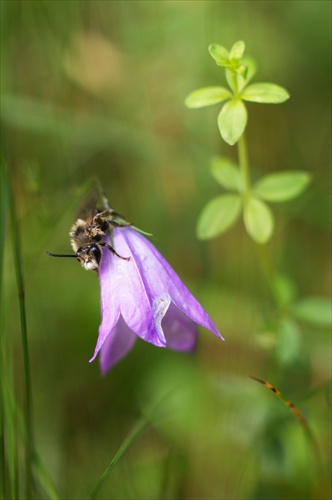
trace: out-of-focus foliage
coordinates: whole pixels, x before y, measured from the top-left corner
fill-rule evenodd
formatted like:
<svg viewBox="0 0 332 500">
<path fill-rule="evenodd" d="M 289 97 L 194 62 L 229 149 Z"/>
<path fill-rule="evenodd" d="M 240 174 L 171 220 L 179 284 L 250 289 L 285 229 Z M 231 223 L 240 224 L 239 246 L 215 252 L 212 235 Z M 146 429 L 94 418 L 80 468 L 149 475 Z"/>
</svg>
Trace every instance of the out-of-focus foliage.
<svg viewBox="0 0 332 500">
<path fill-rule="evenodd" d="M 326 319 L 326 306 L 312 297 L 327 297 L 330 293 L 330 60 L 330 4 L 324 1 L 266 2 L 179 1 L 175 2 L 35 1 L 1 1 L 1 110 L 2 155 L 6 158 L 20 222 L 33 393 L 35 439 L 39 453 L 62 498 L 85 498 L 133 425 L 156 400 L 161 418 L 125 452 L 105 483 L 97 498 L 262 498 L 267 499 L 330 498 L 330 396 L 328 391 L 331 374 L 328 321 L 316 319 L 320 306 Z M 74 259 L 50 259 L 44 251 L 69 252 L 69 229 L 88 190 L 89 179 L 97 174 L 113 207 L 138 227 L 152 233 L 155 244 L 208 311 L 227 341 L 222 343 L 202 330 L 197 351 L 193 356 L 176 353 L 141 342 L 106 378 L 100 378 L 98 363 L 88 364 L 94 349 L 100 319 L 99 286 L 95 273 L 85 273 Z M 292 98 L 281 106 L 260 106 L 248 102 L 247 143 L 255 180 L 278 171 L 301 169 L 312 174 L 312 182 L 301 197 L 275 206 L 275 229 L 269 249 L 278 270 L 288 276 L 276 291 L 282 306 L 278 317 L 253 244 L 239 223 L 215 241 L 197 241 L 195 233 L 196 220 L 206 202 L 221 193 L 209 170 L 212 155 L 236 158 L 234 149 L 221 141 L 213 108 L 190 111 L 182 104 L 192 89 L 227 84 L 206 48 L 213 42 L 230 48 L 235 40 L 245 40 L 246 48 L 258 61 L 259 81 L 274 81 L 288 89 Z M 5 293 L 1 306 L 1 326 L 6 338 L 6 368 L 13 379 L 19 401 L 23 400 L 23 374 L 18 305 L 10 233 L 7 223 L 3 283 Z M 321 460 L 319 467 L 299 424 L 274 395 L 247 377 L 250 373 L 270 381 L 305 413 L 320 448 Z M 300 321 L 294 325 L 289 317 L 290 308 Z"/>
<path fill-rule="evenodd" d="M 238 142 L 240 138 L 244 133 L 247 123 L 247 109 L 243 101 L 274 104 L 282 103 L 289 98 L 289 93 L 283 88 L 278 85 L 269 83 L 255 83 L 248 86 L 256 70 L 256 64 L 252 58 L 242 58 L 246 46 L 242 40 L 234 43 L 229 53 L 224 47 L 217 44 L 213 44 L 209 46 L 209 51 L 211 55 L 215 60 L 217 65 L 225 68 L 225 77 L 229 86 L 233 93 L 223 87 L 204 87 L 190 93 L 185 100 L 185 104 L 190 108 L 197 108 L 207 106 L 230 99 L 222 108 L 218 116 L 218 127 L 222 138 L 227 144 L 232 145 Z"/>
</svg>

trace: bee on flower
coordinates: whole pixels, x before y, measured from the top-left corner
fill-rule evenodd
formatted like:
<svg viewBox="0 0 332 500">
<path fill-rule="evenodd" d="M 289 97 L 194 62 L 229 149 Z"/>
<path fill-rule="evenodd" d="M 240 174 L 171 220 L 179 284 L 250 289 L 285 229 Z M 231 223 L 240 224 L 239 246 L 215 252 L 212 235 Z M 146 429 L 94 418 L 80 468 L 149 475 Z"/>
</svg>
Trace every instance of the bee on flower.
<svg viewBox="0 0 332 500">
<path fill-rule="evenodd" d="M 52 256 L 63 257 L 75 257 L 85 269 L 97 271 L 100 283 L 102 320 L 92 362 L 99 353 L 101 370 L 104 375 L 109 370 L 130 351 L 138 337 L 158 347 L 164 347 L 179 351 L 191 351 L 195 348 L 197 336 L 197 324 L 209 330 L 218 338 L 222 338 L 216 326 L 203 308 L 190 292 L 166 260 L 143 234 L 110 208 L 106 200 L 105 210 L 88 209 L 88 219 L 79 218 L 72 228 L 71 235 L 74 255 L 47 253 Z M 78 234 L 80 238 L 79 242 L 73 240 Z"/>
</svg>

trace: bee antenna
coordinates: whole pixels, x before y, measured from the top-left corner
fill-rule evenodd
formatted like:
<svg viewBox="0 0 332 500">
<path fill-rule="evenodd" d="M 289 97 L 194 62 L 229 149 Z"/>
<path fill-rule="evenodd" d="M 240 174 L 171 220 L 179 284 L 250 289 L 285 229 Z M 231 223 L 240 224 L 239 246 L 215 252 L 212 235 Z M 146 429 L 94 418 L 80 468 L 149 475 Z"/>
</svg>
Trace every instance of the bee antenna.
<svg viewBox="0 0 332 500">
<path fill-rule="evenodd" d="M 46 251 L 46 255 L 47 254 L 53 257 L 60 257 L 67 258 L 65 257 L 72 258 L 76 258 L 76 255 L 68 254 L 56 254 Z"/>
</svg>

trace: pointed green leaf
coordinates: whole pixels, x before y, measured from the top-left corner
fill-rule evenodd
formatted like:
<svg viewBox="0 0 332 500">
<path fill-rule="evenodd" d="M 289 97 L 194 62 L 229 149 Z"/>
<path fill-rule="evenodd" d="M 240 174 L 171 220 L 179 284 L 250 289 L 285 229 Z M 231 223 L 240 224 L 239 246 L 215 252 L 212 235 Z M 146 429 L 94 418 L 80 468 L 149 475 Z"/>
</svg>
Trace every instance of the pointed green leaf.
<svg viewBox="0 0 332 500">
<path fill-rule="evenodd" d="M 278 85 L 267 83 L 256 83 L 250 85 L 246 87 L 241 95 L 242 99 L 247 101 L 259 103 L 281 103 L 287 100 L 290 96 L 288 92 L 282 87 Z"/>
<path fill-rule="evenodd" d="M 274 221 L 272 212 L 266 204 L 260 200 L 251 196 L 246 202 L 244 208 L 244 221 L 246 229 L 248 233 L 252 238 L 256 242 L 261 244 L 266 243 L 271 236 L 273 231 L 274 225 Z"/>
<path fill-rule="evenodd" d="M 219 66 L 225 66 L 229 65 L 229 52 L 223 46 L 216 44 L 211 44 L 208 48 L 210 54 L 214 59 Z"/>
<path fill-rule="evenodd" d="M 225 188 L 230 190 L 241 191 L 241 179 L 239 171 L 236 165 L 233 161 L 228 158 L 224 157 L 215 157 L 212 161 L 211 166 L 211 170 L 212 174 L 219 184 Z"/>
<path fill-rule="evenodd" d="M 218 119 L 218 125 L 222 138 L 230 145 L 234 145 L 239 139 L 243 133 L 245 129 L 247 121 L 247 111 L 245 106 L 241 100 L 234 99 L 226 103 L 219 114 Z"/>
<path fill-rule="evenodd" d="M 196 231 L 199 239 L 207 239 L 212 238 L 220 234 L 225 232 L 233 225 L 240 214 L 241 206 L 241 198 L 237 195 L 221 195 L 211 200 L 203 209 L 199 217 Z"/>
<path fill-rule="evenodd" d="M 310 181 L 310 175 L 303 171 L 287 171 L 268 175 L 259 180 L 256 184 L 253 189 L 256 195 L 263 200 L 275 202 L 283 202 L 299 195 L 306 187 Z"/>
<path fill-rule="evenodd" d="M 247 83 L 253 78 L 256 73 L 257 69 L 257 64 L 254 58 L 250 57 L 251 56 L 247 56 L 242 59 L 242 64 L 246 67 L 245 76 L 246 83 Z"/>
<path fill-rule="evenodd" d="M 232 47 L 229 54 L 229 59 L 232 60 L 236 60 L 238 61 L 242 57 L 245 50 L 245 45 L 243 41 L 237 41 Z"/>
<path fill-rule="evenodd" d="M 292 305 L 291 309 L 298 319 L 302 320 L 311 324 L 324 327 L 329 327 L 332 323 L 332 305 L 331 301 L 325 298 L 321 297 L 307 297 L 297 301 Z"/>
<path fill-rule="evenodd" d="M 185 100 L 185 105 L 189 108 L 197 108 L 212 105 L 225 100 L 232 98 L 232 94 L 227 88 L 215 86 L 216 87 L 206 87 L 198 89 L 190 93 Z"/>
</svg>

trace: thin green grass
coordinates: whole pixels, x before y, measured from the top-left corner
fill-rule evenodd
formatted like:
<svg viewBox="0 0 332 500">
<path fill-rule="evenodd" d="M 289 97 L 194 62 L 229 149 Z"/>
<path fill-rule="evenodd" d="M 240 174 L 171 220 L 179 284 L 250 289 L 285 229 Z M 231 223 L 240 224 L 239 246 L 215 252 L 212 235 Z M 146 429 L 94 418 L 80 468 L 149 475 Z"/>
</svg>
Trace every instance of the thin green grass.
<svg viewBox="0 0 332 500">
<path fill-rule="evenodd" d="M 55 500 L 59 498 L 51 481 L 35 449 L 33 425 L 32 392 L 28 343 L 28 336 L 25 299 L 25 291 L 19 225 L 14 199 L 10 189 L 7 166 L 1 161 L 1 202 L 0 207 L 1 211 L 0 248 L 0 268 L 1 272 L 0 291 L 0 304 L 3 305 L 4 294 L 3 289 L 3 273 L 4 253 L 8 213 L 10 218 L 10 226 L 12 230 L 12 240 L 19 304 L 21 336 L 24 365 L 24 378 L 25 400 L 24 415 L 22 415 L 15 396 L 12 360 L 5 335 L 3 313 L 0 319 L 0 362 L 1 378 L 0 395 L 1 425 L 1 498 L 19 499 L 21 495 L 28 498 L 33 498 L 35 490 L 34 469 L 37 473 L 37 478 L 50 499 Z M 25 459 L 24 463 L 25 475 L 25 489 L 19 486 L 20 459 L 19 452 L 20 441 L 22 434 L 25 442 Z"/>
<path fill-rule="evenodd" d="M 33 419 L 32 408 L 32 392 L 28 343 L 28 337 L 25 298 L 25 291 L 22 260 L 20 235 L 19 230 L 19 222 L 17 216 L 14 198 L 11 192 L 9 181 L 8 184 L 10 221 L 11 221 L 13 253 L 19 303 L 20 324 L 24 369 L 25 399 L 25 415 L 26 431 L 25 454 L 26 482 L 26 492 L 29 499 L 33 494 L 33 480 L 32 465 L 34 453 Z"/>
<path fill-rule="evenodd" d="M 143 418 L 137 422 L 123 442 L 111 461 L 102 474 L 88 497 L 89 500 L 94 500 L 102 487 L 106 481 L 110 473 L 115 466 L 119 460 L 127 450 L 145 431 L 151 427 L 150 421 L 144 418 Z"/>
<path fill-rule="evenodd" d="M 5 400 L 4 385 L 5 375 L 4 371 L 5 349 L 4 326 L 3 307 L 3 275 L 4 249 L 6 229 L 6 224 L 8 205 L 7 176 L 5 170 L 5 165 L 1 161 L 0 170 L 0 308 L 1 312 L 0 319 L 0 406 L 1 436 L 0 451 L 1 461 L 0 476 L 1 498 L 5 499 L 8 486 L 7 481 L 5 461 L 6 452 L 5 433 Z"/>
</svg>

